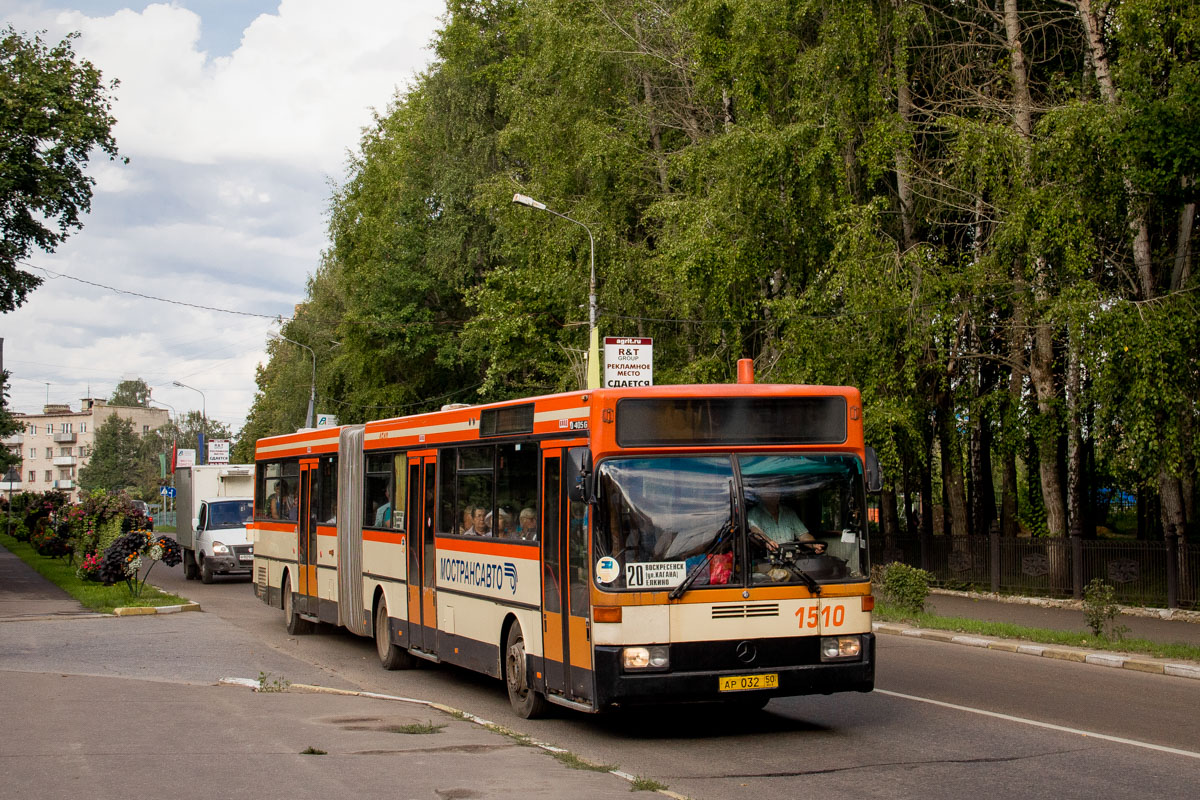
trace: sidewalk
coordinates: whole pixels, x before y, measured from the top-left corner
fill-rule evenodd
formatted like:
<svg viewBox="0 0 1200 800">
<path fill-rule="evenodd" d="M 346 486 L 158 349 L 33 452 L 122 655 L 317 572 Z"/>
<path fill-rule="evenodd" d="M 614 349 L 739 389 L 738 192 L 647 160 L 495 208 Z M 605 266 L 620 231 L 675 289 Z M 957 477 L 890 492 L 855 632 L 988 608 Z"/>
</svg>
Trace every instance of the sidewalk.
<svg viewBox="0 0 1200 800">
<path fill-rule="evenodd" d="M 83 795 L 96 800 L 123 800 L 131 796 L 171 797 L 180 800 L 210 800 L 214 798 L 326 798 L 351 795 L 357 798 L 417 797 L 554 800 L 566 797 L 613 800 L 630 797 L 630 782 L 607 772 L 571 769 L 554 761 L 548 752 L 517 739 L 421 705 L 372 697 L 294 692 L 254 692 L 242 688 L 65 674 L 0 671 L 0 695 L 5 696 L 5 712 L 0 718 L 0 796 L 16 798 L 59 798 Z"/>
<path fill-rule="evenodd" d="M 52 617 L 66 617 L 93 614 L 58 587 L 44 578 L 5 548 L 0 545 L 0 621 Z"/>
<path fill-rule="evenodd" d="M 927 609 L 941 616 L 963 617 L 983 621 L 1008 623 L 1022 626 L 1085 633 L 1089 630 L 1083 611 L 1070 601 L 1053 601 L 1040 598 L 1009 597 L 1004 598 L 974 593 L 935 590 L 928 598 Z M 1164 619 L 1139 613 L 1123 613 L 1115 622 L 1130 629 L 1127 636 L 1164 644 L 1176 643 L 1200 646 L 1200 623 L 1188 621 L 1194 614 L 1180 614 L 1180 619 Z M 1128 609 L 1133 612 L 1145 612 L 1145 609 Z"/>
<path fill-rule="evenodd" d="M 1080 662 L 1106 667 L 1200 680 L 1200 663 L 1059 645 L 1046 645 L 1020 640 L 957 633 L 953 631 L 920 628 L 902 623 L 876 622 L 873 627 L 877 634 L 897 635 L 1027 655 Z M 927 600 L 927 610 L 944 617 L 960 617 L 980 621 L 1004 623 L 1091 635 L 1083 611 L 1073 602 L 1041 598 L 1007 597 L 935 589 Z M 1200 646 L 1200 625 L 1194 612 L 1173 615 L 1172 619 L 1160 618 L 1152 609 L 1125 609 L 1116 622 L 1129 628 L 1129 636 L 1163 644 L 1183 644 Z"/>
</svg>

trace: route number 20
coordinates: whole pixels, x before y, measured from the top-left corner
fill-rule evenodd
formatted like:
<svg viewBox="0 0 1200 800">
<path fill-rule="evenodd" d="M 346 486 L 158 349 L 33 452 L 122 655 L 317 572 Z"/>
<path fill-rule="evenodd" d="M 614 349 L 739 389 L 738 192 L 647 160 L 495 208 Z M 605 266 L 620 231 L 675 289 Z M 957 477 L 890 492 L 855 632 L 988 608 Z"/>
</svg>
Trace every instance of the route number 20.
<svg viewBox="0 0 1200 800">
<path fill-rule="evenodd" d="M 843 625 L 845 621 L 845 607 L 842 605 L 826 606 L 819 608 L 815 606 L 797 608 L 795 613 L 801 630 L 807 628 L 818 628 L 821 624 L 825 627 L 837 627 Z"/>
</svg>

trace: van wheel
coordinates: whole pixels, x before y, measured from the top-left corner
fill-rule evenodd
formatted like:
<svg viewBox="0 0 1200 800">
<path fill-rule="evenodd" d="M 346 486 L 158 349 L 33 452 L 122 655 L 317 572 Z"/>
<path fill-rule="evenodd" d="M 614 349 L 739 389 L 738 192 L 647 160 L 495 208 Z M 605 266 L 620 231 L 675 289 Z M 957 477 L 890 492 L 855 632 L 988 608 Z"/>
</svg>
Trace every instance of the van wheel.
<svg viewBox="0 0 1200 800">
<path fill-rule="evenodd" d="M 199 570 L 200 574 L 200 579 L 203 584 L 212 584 L 214 579 L 214 574 L 207 559 L 200 555 L 201 561 Z"/>
<path fill-rule="evenodd" d="M 186 548 L 182 550 L 182 561 L 185 580 L 196 580 L 198 577 L 198 571 L 194 551 Z"/>
<path fill-rule="evenodd" d="M 524 719 L 535 719 L 545 716 L 548 704 L 544 696 L 531 687 L 528 680 L 527 661 L 523 637 L 519 623 L 513 623 L 508 632 L 505 653 L 505 678 L 510 702 L 515 712 Z"/>
<path fill-rule="evenodd" d="M 407 650 L 390 641 L 389 621 L 386 603 L 382 598 L 375 611 L 374 635 L 377 652 L 382 666 L 386 670 L 409 669 L 413 668 L 415 659 Z"/>
<path fill-rule="evenodd" d="M 295 636 L 309 634 L 313 628 L 311 622 L 300 617 L 296 610 L 289 579 L 285 578 L 282 588 L 282 600 L 285 617 L 286 629 L 289 634 Z"/>
</svg>

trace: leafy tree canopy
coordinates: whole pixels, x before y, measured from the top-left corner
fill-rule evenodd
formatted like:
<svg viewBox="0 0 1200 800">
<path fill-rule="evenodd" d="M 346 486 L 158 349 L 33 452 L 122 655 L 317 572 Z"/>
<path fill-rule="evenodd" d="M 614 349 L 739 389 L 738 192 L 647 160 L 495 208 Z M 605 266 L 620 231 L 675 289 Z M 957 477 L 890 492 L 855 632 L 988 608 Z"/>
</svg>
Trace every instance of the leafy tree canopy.
<svg viewBox="0 0 1200 800">
<path fill-rule="evenodd" d="M 144 380 L 139 378 L 124 380 L 118 383 L 109 401 L 109 405 L 132 407 L 149 407 L 151 390 Z"/>
<path fill-rule="evenodd" d="M 19 266 L 35 247 L 50 253 L 75 229 L 83 228 L 79 217 L 90 210 L 93 181 L 84 171 L 93 150 L 97 149 L 116 160 L 119 152 L 110 131 L 115 121 L 110 112 L 116 81 L 104 83 L 100 72 L 90 62 L 77 58 L 72 45 L 77 33 L 50 47 L 37 35 L 30 37 L 9 27 L 0 32 L 0 156 L 0 312 L 9 312 L 24 303 L 29 292 L 40 284 L 42 280 Z"/>
</svg>

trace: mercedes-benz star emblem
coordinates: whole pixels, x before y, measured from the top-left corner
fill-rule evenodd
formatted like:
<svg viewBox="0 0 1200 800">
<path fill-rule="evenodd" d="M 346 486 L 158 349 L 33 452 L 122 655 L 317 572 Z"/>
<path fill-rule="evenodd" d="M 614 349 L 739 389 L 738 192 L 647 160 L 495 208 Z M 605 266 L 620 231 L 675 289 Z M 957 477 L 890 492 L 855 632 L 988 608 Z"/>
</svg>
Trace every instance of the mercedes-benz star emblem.
<svg viewBox="0 0 1200 800">
<path fill-rule="evenodd" d="M 751 663 L 755 660 L 757 655 L 756 648 L 752 643 L 744 641 L 737 646 L 735 653 L 738 659 L 742 662 L 747 664 Z"/>
</svg>

